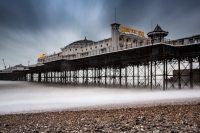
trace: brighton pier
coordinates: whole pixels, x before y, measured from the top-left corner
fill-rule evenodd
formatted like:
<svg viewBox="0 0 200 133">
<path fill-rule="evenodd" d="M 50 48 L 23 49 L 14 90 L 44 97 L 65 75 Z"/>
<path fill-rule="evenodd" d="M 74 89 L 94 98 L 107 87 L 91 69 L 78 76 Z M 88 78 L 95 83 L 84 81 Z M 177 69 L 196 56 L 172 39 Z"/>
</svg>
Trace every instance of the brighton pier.
<svg viewBox="0 0 200 133">
<path fill-rule="evenodd" d="M 0 71 L 0 80 L 24 80 L 32 82 L 54 83 L 80 85 L 88 85 L 112 87 L 135 87 L 140 88 L 147 87 L 152 90 L 157 89 L 166 90 L 171 89 L 194 88 L 200 88 L 200 35 L 195 35 L 190 37 L 174 40 L 170 40 L 165 38 L 168 34 L 168 32 L 163 30 L 158 24 L 153 31 L 147 34 L 148 38 L 144 38 L 144 32 L 124 27 L 117 23 L 113 23 L 111 26 L 111 37 L 97 42 L 95 42 L 86 39 L 77 41 L 70 44 L 61 49 L 61 52 L 50 55 L 42 54 L 39 55 L 37 64 L 27 66 L 19 65 Z"/>
</svg>

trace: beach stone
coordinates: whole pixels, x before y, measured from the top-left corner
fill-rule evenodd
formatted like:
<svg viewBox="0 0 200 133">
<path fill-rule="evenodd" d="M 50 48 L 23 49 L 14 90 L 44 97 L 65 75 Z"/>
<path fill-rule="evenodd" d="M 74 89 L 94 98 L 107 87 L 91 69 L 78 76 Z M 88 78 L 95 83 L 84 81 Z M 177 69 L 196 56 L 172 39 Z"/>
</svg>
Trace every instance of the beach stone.
<svg viewBox="0 0 200 133">
<path fill-rule="evenodd" d="M 59 113 L 57 112 L 48 112 L 42 113 L 22 114 L 0 115 L 0 131 L 5 132 L 28 132 L 32 133 L 50 132 L 72 132 L 76 133 L 83 132 L 141 132 L 149 133 L 147 132 L 158 132 L 160 133 L 165 132 L 169 133 L 194 132 L 199 132 L 200 128 L 200 122 L 199 118 L 200 114 L 200 106 L 195 104 L 189 105 L 173 105 L 175 106 L 168 105 L 162 106 L 160 105 L 148 107 L 130 108 L 122 108 L 106 110 L 107 109 L 87 110 L 65 111 Z M 170 113 L 167 112 L 170 111 Z"/>
<path fill-rule="evenodd" d="M 174 129 L 173 131 L 172 129 L 170 133 L 179 133 L 179 131 Z"/>
</svg>

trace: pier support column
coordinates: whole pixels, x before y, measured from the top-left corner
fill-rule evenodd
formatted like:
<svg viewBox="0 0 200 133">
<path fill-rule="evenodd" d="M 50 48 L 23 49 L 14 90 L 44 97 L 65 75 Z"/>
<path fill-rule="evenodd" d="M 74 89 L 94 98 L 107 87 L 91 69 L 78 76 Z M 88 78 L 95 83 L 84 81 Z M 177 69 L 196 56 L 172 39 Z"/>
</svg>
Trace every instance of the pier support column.
<svg viewBox="0 0 200 133">
<path fill-rule="evenodd" d="M 139 64 L 137 64 L 137 86 L 139 87 L 140 82 L 139 77 Z"/>
<path fill-rule="evenodd" d="M 31 73 L 31 82 L 33 82 L 33 73 Z"/>
<path fill-rule="evenodd" d="M 98 68 L 94 68 L 94 85 L 95 85 L 97 81 L 96 79 L 97 75 L 96 77 L 97 69 Z"/>
<path fill-rule="evenodd" d="M 165 74 L 165 63 L 166 63 L 164 58 L 163 63 L 163 91 L 165 91 L 165 81 L 166 83 Z"/>
<path fill-rule="evenodd" d="M 190 88 L 193 89 L 193 59 L 191 58 L 189 59 L 190 67 Z"/>
<path fill-rule="evenodd" d="M 178 88 L 181 89 L 181 79 L 180 66 L 180 57 L 178 60 Z"/>
<path fill-rule="evenodd" d="M 113 88 L 116 84 L 116 69 L 117 68 L 113 67 Z"/>
<path fill-rule="evenodd" d="M 66 74 L 66 84 L 70 83 L 69 82 L 69 71 L 67 69 Z"/>
<path fill-rule="evenodd" d="M 107 67 L 105 67 L 105 86 L 107 86 Z"/>
<path fill-rule="evenodd" d="M 70 78 L 69 76 L 70 79 L 69 81 L 71 85 L 72 83 L 72 71 L 70 69 L 69 74 L 70 72 Z"/>
<path fill-rule="evenodd" d="M 100 74 L 100 68 L 98 68 L 98 83 L 100 87 L 100 77 L 101 79 Z"/>
<path fill-rule="evenodd" d="M 148 81 L 147 79 L 147 84 L 149 87 L 149 78 L 150 80 L 149 75 L 150 71 L 149 70 L 149 62 L 147 62 L 147 70 L 148 74 L 147 72 L 147 77 Z"/>
<path fill-rule="evenodd" d="M 46 75 L 44 71 L 43 75 L 43 79 L 44 79 L 43 83 L 47 82 L 45 81 L 46 79 Z"/>
<path fill-rule="evenodd" d="M 38 82 L 41 82 L 41 72 L 39 72 L 38 75 Z"/>
<path fill-rule="evenodd" d="M 64 71 L 64 80 L 66 86 L 66 71 Z"/>
<path fill-rule="evenodd" d="M 80 79 L 79 75 L 79 71 L 80 72 L 78 68 L 77 73 L 77 84 L 79 84 L 79 77 Z"/>
<path fill-rule="evenodd" d="M 153 85 L 152 78 L 153 74 L 152 69 L 153 71 L 152 66 L 152 61 L 151 59 L 151 63 L 150 66 L 151 64 L 150 68 L 151 70 L 150 77 L 150 81 L 151 91 L 153 86 L 152 83 Z"/>
<path fill-rule="evenodd" d="M 53 82 L 55 85 L 56 81 L 56 72 L 54 70 L 53 75 Z"/>
<path fill-rule="evenodd" d="M 166 64 L 165 62 L 166 65 L 165 70 L 166 68 L 165 76 L 166 76 L 165 78 L 166 82 L 165 80 L 166 87 L 165 85 L 165 90 L 168 89 L 168 60 L 166 58 Z"/>
<path fill-rule="evenodd" d="M 127 65 L 125 68 L 125 82 L 126 88 L 128 86 L 127 77 Z"/>
<path fill-rule="evenodd" d="M 147 79 L 146 76 L 147 78 L 146 73 L 146 66 L 147 66 L 145 62 L 144 67 L 144 86 L 146 87 L 147 86 L 146 81 Z"/>
<path fill-rule="evenodd" d="M 63 82 L 63 72 L 59 72 L 60 84 L 64 83 Z"/>
<path fill-rule="evenodd" d="M 88 86 L 89 79 L 88 78 L 88 68 L 86 68 L 86 81 L 85 81 Z"/>
<path fill-rule="evenodd" d="M 94 68 L 92 66 L 91 71 L 92 71 L 91 73 L 92 75 L 91 74 L 92 82 L 92 86 L 94 83 Z"/>
<path fill-rule="evenodd" d="M 85 84 L 85 71 L 83 67 L 83 84 Z"/>
<path fill-rule="evenodd" d="M 134 83 L 135 78 L 134 69 L 134 65 L 132 66 L 133 68 L 133 86 L 134 88 L 134 84 L 135 82 Z"/>
<path fill-rule="evenodd" d="M 121 66 L 120 64 L 119 69 L 120 73 L 119 74 L 120 86 L 121 88 L 121 76 L 122 78 L 121 73 Z"/>
<path fill-rule="evenodd" d="M 46 80 L 45 80 L 47 84 L 48 82 L 48 72 L 45 72 L 46 76 Z"/>
<path fill-rule="evenodd" d="M 155 75 L 155 79 L 154 77 L 155 81 L 155 90 L 157 88 L 157 84 L 156 80 L 157 80 L 156 76 L 157 72 L 156 74 L 156 67 L 157 63 L 156 60 L 154 65 L 155 73 L 154 71 Z"/>
<path fill-rule="evenodd" d="M 200 86 L 200 57 L 198 58 L 199 66 L 199 75 L 198 73 L 199 77 L 199 88 Z"/>
<path fill-rule="evenodd" d="M 53 81 L 52 80 L 53 76 L 52 75 L 52 70 L 51 73 L 51 84 Z"/>
</svg>

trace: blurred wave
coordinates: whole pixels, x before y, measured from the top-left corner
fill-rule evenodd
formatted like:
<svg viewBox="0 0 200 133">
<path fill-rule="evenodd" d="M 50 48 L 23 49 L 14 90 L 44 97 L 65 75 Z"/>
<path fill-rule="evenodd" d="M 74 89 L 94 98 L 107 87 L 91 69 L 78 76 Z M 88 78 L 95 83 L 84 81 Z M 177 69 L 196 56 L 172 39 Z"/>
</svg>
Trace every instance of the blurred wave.
<svg viewBox="0 0 200 133">
<path fill-rule="evenodd" d="M 45 110 L 68 109 L 78 107 L 84 107 L 97 105 L 122 104 L 128 103 L 147 102 L 151 101 L 172 99 L 193 98 L 200 97 L 200 89 L 169 90 L 165 91 L 158 90 L 152 91 L 148 88 L 107 88 L 101 87 L 79 86 L 74 86 L 54 84 L 43 84 L 27 82 L 19 81 L 0 81 L 0 114 L 6 114 L 15 113 L 40 111 Z"/>
</svg>

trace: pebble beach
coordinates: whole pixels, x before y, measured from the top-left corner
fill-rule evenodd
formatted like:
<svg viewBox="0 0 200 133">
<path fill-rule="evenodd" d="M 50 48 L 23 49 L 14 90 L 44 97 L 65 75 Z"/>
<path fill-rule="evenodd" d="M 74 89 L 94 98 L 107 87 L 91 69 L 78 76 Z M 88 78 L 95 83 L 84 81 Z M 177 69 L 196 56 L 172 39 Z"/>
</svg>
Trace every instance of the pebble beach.
<svg viewBox="0 0 200 133">
<path fill-rule="evenodd" d="M 106 106 L 78 108 L 57 111 L 36 113 L 14 114 L 0 115 L 0 133 L 15 133 L 19 132 L 32 133 L 60 133 L 65 132 L 72 133 L 70 132 L 77 133 L 86 132 L 90 133 L 97 132 L 104 132 L 129 133 L 138 133 L 142 132 L 147 133 L 200 133 L 200 97 L 195 99 L 186 99 L 175 102 L 170 101 L 166 102 L 158 102 L 155 104 L 149 104 L 149 106 L 139 105 L 141 104 L 127 105 L 118 105 Z"/>
</svg>

